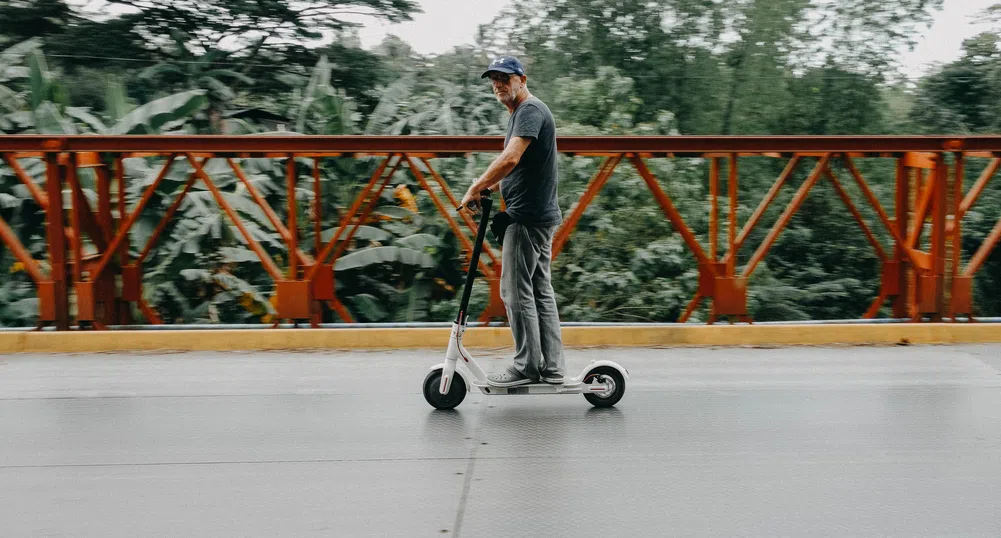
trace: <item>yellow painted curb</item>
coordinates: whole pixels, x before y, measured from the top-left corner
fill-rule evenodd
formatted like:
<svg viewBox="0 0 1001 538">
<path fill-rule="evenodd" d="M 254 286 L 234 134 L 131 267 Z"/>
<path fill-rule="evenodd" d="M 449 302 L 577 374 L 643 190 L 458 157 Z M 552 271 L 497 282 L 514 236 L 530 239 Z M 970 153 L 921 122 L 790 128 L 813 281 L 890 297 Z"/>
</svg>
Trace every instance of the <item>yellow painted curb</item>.
<svg viewBox="0 0 1001 538">
<path fill-rule="evenodd" d="M 26 332 L 0 333 L 0 353 L 84 353 L 141 350 L 222 351 L 245 350 L 368 349 L 445 349 L 451 331 L 447 328 L 343 328 L 338 329 L 210 330 Z M 616 347 L 669 346 L 855 345 L 1001 343 L 1001 324 L 883 324 L 877 325 L 833 324 L 829 325 L 735 325 L 563 327 L 563 335 L 565 347 L 607 346 Z M 506 327 L 469 328 L 463 342 L 468 348 L 495 348 L 512 346 L 511 330 Z"/>
<path fill-rule="evenodd" d="M 822 325 L 711 325 L 653 327 L 635 326 L 616 328 L 602 328 L 568 327 L 563 330 L 564 340 L 568 346 L 684 346 L 837 345 L 939 344 L 986 343 L 1001 343 L 1001 324 L 886 324 L 872 325 L 850 324 Z"/>
</svg>

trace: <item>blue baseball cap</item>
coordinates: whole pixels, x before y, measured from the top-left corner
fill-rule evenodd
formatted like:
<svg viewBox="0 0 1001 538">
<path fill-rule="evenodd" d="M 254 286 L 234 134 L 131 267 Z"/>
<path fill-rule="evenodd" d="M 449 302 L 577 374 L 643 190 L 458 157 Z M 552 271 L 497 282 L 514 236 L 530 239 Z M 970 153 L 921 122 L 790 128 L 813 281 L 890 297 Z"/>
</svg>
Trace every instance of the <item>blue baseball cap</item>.
<svg viewBox="0 0 1001 538">
<path fill-rule="evenodd" d="M 502 56 L 493 60 L 489 65 L 486 70 L 481 76 L 481 78 L 486 78 L 490 72 L 498 72 L 521 75 L 525 75 L 525 71 L 523 65 L 517 58 L 510 56 Z"/>
</svg>

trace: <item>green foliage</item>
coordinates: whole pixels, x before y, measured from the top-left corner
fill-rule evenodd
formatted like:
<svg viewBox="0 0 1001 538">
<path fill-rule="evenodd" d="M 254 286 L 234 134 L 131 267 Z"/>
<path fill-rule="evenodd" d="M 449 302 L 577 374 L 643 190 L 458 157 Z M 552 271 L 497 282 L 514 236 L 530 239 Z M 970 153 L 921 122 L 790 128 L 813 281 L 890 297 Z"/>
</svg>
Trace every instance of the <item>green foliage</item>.
<svg viewBox="0 0 1001 538">
<path fill-rule="evenodd" d="M 991 33 L 985 33 L 965 41 L 963 55 L 958 61 L 945 65 L 922 80 L 917 95 L 917 102 L 911 113 L 911 119 L 918 128 L 927 133 L 950 132 L 961 134 L 994 133 L 1001 125 L 999 119 L 1001 91 L 997 85 L 1001 80 L 1001 52 L 998 47 L 998 35 Z"/>
<path fill-rule="evenodd" d="M 220 0 L 205 2 L 111 0 L 125 9 L 103 18 L 59 0 L 0 5 L 0 131 L 7 133 L 167 134 L 223 132 L 226 113 L 246 109 L 266 111 L 299 135 L 503 135 L 508 115 L 479 75 L 491 56 L 502 53 L 520 54 L 528 68 L 530 90 L 553 108 L 561 135 L 992 133 L 1001 127 L 1001 53 L 993 30 L 966 41 L 962 58 L 935 70 L 912 87 L 897 81 L 897 56 L 928 22 L 942 1 L 678 0 L 531 0 L 513 3 L 495 20 L 481 28 L 475 44 L 426 58 L 392 36 L 372 51 L 362 50 L 345 14 L 355 10 L 386 21 L 405 21 L 418 7 L 412 0 L 341 0 L 320 5 Z M 673 322 L 687 307 L 699 283 L 695 259 L 632 166 L 623 162 L 583 216 L 552 269 L 563 320 Z M 359 321 L 449 321 L 454 317 L 466 269 L 461 245 L 410 171 L 396 171 L 370 218 L 358 227 L 336 264 L 337 295 Z M 275 320 L 274 284 L 258 256 L 198 182 L 145 261 L 145 297 L 170 323 L 266 323 Z M 822 178 L 751 278 L 748 307 L 757 321 L 856 318 L 866 309 L 879 288 L 879 261 L 831 186 Z M 325 243 L 344 225 L 343 217 L 379 160 L 344 157 L 295 162 L 300 246 L 309 251 L 316 238 Z M 708 245 L 708 160 L 677 158 L 647 160 L 653 173 L 703 247 Z M 215 158 L 204 166 L 268 257 L 286 272 L 290 255 L 276 230 L 225 162 Z M 45 260 L 44 214 L 9 169 L 0 165 L 0 214 L 36 259 Z M 31 325 L 37 308 L 33 285 L 5 247 L 0 252 L 0 325 Z M 191 164 L 179 159 L 130 233 L 132 255 L 138 254 L 191 173 Z M 763 157 L 740 159 L 738 223 L 745 223 L 786 162 Z M 237 163 L 283 222 L 287 222 L 284 159 L 237 159 Z M 1001 201 L 1001 182 L 994 180 L 964 219 L 963 260 L 968 261 L 995 224 Z M 560 205 L 567 216 L 601 163 L 597 159 L 561 157 Z M 744 266 L 816 161 L 806 158 L 737 256 L 738 267 Z M 994 252 L 976 279 L 978 314 L 1001 314 L 1001 254 Z M 489 165 L 491 154 L 433 161 L 454 191 L 461 192 Z M 132 208 L 160 171 L 163 159 L 126 158 L 127 202 Z M 885 163 L 859 163 L 861 169 L 888 210 L 892 207 L 893 167 Z M 891 243 L 846 172 L 834 166 L 849 194 L 885 246 Z M 482 278 L 473 287 L 470 312 L 474 319 L 486 306 L 490 292 Z M 230 128 L 250 136 L 277 128 L 251 119 L 231 120 Z M 38 185 L 44 180 L 44 163 L 24 158 L 21 164 Z M 725 178 L 721 187 L 720 254 L 726 253 Z M 323 213 L 318 239 L 309 217 L 315 202 Z M 971 158 L 967 175 L 974 178 L 986 163 Z M 93 175 L 83 173 L 84 193 L 93 198 Z M 320 200 L 314 200 L 313 167 L 318 165 Z M 709 310 L 703 305 L 692 320 L 705 320 Z M 324 30 L 334 42 L 318 44 Z"/>
<path fill-rule="evenodd" d="M 230 53 L 213 47 L 198 55 L 188 49 L 190 37 L 178 32 L 173 32 L 172 37 L 174 42 L 170 54 L 170 58 L 139 71 L 138 78 L 149 82 L 157 87 L 169 89 L 200 89 L 205 93 L 212 108 L 219 108 L 234 100 L 237 95 L 234 85 L 253 85 L 253 80 L 244 74 L 235 70 L 217 67 L 221 64 L 229 63 Z"/>
<path fill-rule="evenodd" d="M 642 103 L 635 96 L 633 80 L 620 76 L 618 70 L 612 67 L 601 67 L 593 78 L 580 79 L 568 78 L 557 79 L 556 83 L 564 89 L 556 97 L 554 103 L 562 118 L 572 118 L 581 124 L 598 128 L 601 132 L 612 133 L 621 133 L 633 127 L 634 118 Z"/>
<path fill-rule="evenodd" d="M 16 113 L 28 104 L 27 91 L 22 89 L 23 81 L 31 78 L 31 69 L 23 64 L 26 58 L 31 57 L 41 49 L 41 39 L 33 38 L 11 46 L 0 52 L 0 130 L 6 131 L 11 130 L 12 126 L 10 115 Z"/>
<path fill-rule="evenodd" d="M 338 90 L 331 85 L 332 68 L 325 55 L 321 57 L 307 85 L 300 96 L 298 88 L 294 93 L 300 103 L 295 111 L 296 121 L 295 125 L 296 131 L 301 133 L 338 134 L 353 134 L 356 130 L 355 123 L 359 120 L 352 101 L 348 99 L 344 92 Z"/>
<path fill-rule="evenodd" d="M 788 93 L 797 106 L 782 111 L 776 118 L 775 132 L 791 132 L 820 135 L 876 134 L 882 131 L 883 112 L 884 108 L 879 88 L 864 76 L 844 70 L 835 65 L 822 69 L 815 69 L 788 82 Z"/>
<path fill-rule="evenodd" d="M 489 86 L 482 82 L 461 84 L 412 73 L 408 73 L 386 88 L 379 102 L 368 119 L 364 134 L 421 135 L 465 135 L 500 134 L 499 117 L 503 109 L 495 100 Z"/>
<path fill-rule="evenodd" d="M 72 17 L 72 11 L 69 5 L 62 0 L 11 0 L 0 12 L 0 46 L 5 46 L 13 43 L 33 40 L 37 40 L 39 36 L 47 36 L 62 33 Z"/>
<path fill-rule="evenodd" d="M 935 12 L 942 8 L 944 0 L 898 0 L 876 3 L 865 0 L 839 0 L 835 2 L 817 2 L 813 4 L 812 35 L 824 37 L 808 47 L 809 52 L 834 59 L 840 65 L 846 65 L 854 71 L 862 72 L 878 80 L 890 73 L 899 61 L 899 50 L 915 45 L 917 33 L 933 20 Z"/>
</svg>

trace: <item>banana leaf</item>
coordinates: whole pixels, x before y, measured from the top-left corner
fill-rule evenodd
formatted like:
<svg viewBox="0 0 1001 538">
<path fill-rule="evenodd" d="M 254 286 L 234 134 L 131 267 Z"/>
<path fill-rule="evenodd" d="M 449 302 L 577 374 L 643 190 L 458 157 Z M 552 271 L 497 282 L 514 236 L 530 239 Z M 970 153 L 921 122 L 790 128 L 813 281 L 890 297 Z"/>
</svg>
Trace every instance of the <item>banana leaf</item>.
<svg viewBox="0 0 1001 538">
<path fill-rule="evenodd" d="M 115 135 L 136 134 L 153 134 L 158 132 L 162 126 L 170 122 L 191 116 L 205 106 L 208 102 L 205 90 L 192 90 L 175 94 L 159 99 L 137 108 L 125 115 L 113 126 L 109 130 L 109 134 Z"/>
<path fill-rule="evenodd" d="M 435 261 L 430 255 L 412 249 L 393 246 L 379 246 L 353 252 L 338 259 L 335 268 L 338 272 L 355 269 L 361 269 L 373 265 L 389 263 L 396 263 L 430 269 L 435 267 Z"/>
</svg>

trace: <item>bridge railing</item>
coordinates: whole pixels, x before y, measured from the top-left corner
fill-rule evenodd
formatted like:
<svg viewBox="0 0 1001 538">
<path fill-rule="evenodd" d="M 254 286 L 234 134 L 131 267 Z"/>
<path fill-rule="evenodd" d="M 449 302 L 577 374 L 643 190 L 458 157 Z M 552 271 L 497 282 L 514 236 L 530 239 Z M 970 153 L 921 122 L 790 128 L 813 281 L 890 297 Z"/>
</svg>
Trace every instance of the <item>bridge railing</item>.
<svg viewBox="0 0 1001 538">
<path fill-rule="evenodd" d="M 468 255 L 475 222 L 466 214 L 456 214 L 455 184 L 436 169 L 433 159 L 500 152 L 504 140 L 494 137 L 232 136 L 39 136 L 0 136 L 0 157 L 45 215 L 46 254 L 37 260 L 7 223 L 0 217 L 0 238 L 36 285 L 40 323 L 67 329 L 74 324 L 96 328 L 131 323 L 131 304 L 151 323 L 161 323 L 159 314 L 143 299 L 143 264 L 196 185 L 204 187 L 274 282 L 276 320 L 319 320 L 323 304 L 345 321 L 355 321 L 335 290 L 335 265 L 399 171 L 408 171 L 420 189 L 426 192 Z M 709 323 L 722 319 L 751 321 L 748 312 L 748 281 L 818 182 L 829 182 L 874 249 L 881 268 L 880 289 L 863 317 L 874 318 L 889 300 L 895 317 L 917 321 L 951 319 L 973 313 L 973 278 L 1001 238 L 1001 218 L 968 263 L 962 264 L 963 219 L 1001 166 L 1001 137 L 678 137 L 560 137 L 558 150 L 571 157 L 601 158 L 602 164 L 568 212 L 554 239 L 554 257 L 560 254 L 587 208 L 619 168 L 632 167 L 641 177 L 657 205 L 698 263 L 698 289 L 679 321 L 686 322 L 703 301 L 709 301 Z M 301 244 L 298 191 L 304 183 L 296 163 L 310 163 L 314 201 L 320 199 L 320 160 L 334 158 L 372 159 L 377 163 L 329 239 L 321 240 L 321 204 L 314 202 L 307 212 L 315 232 L 313 245 Z M 650 159 L 701 158 L 709 161 L 708 230 L 692 230 L 663 185 L 672 180 L 651 171 Z M 746 222 L 738 222 L 742 160 L 763 157 L 779 160 L 784 168 Z M 268 159 L 284 166 L 285 183 L 279 187 L 286 217 L 283 221 L 246 169 L 252 159 Z M 231 201 L 234 190 L 245 190 L 289 255 L 278 261 L 263 247 L 259 227 L 247 222 Z M 180 186 L 165 194 L 172 199 L 143 246 L 130 246 L 130 235 L 155 196 L 164 196 L 164 181 L 180 174 Z M 505 316 L 499 288 L 500 258 L 498 246 L 487 244 L 479 268 L 490 287 L 490 300 L 480 319 Z M 808 174 L 759 245 L 747 243 L 796 172 Z M 891 163 L 893 200 L 881 200 L 858 164 L 865 159 Z M 143 179 L 127 173 L 126 160 L 142 158 L 159 169 Z M 984 170 L 967 190 L 965 171 L 974 160 Z M 738 261 L 740 250 L 754 248 L 745 264 Z M 222 186 L 217 178 L 222 173 L 236 181 Z M 729 200 L 721 219 L 720 195 Z M 129 205 L 129 190 L 142 194 Z M 725 241 L 718 240 L 721 223 L 726 228 Z M 985 208 L 988 213 L 1001 215 L 1001 208 Z"/>
</svg>

